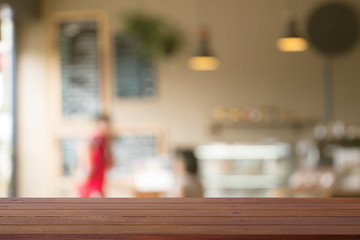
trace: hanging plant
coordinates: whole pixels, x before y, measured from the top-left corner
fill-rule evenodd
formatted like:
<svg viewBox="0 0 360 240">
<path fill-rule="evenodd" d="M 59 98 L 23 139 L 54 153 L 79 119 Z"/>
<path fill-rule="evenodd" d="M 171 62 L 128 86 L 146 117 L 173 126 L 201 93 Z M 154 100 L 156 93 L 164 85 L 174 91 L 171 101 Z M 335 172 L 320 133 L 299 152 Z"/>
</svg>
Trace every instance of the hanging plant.
<svg viewBox="0 0 360 240">
<path fill-rule="evenodd" d="M 123 21 L 124 28 L 122 34 L 122 35 L 130 38 L 139 43 L 137 47 L 138 53 L 149 59 L 157 59 L 161 57 L 169 57 L 178 53 L 184 45 L 184 39 L 182 31 L 169 21 L 166 19 L 143 12 L 137 11 L 124 14 Z"/>
</svg>

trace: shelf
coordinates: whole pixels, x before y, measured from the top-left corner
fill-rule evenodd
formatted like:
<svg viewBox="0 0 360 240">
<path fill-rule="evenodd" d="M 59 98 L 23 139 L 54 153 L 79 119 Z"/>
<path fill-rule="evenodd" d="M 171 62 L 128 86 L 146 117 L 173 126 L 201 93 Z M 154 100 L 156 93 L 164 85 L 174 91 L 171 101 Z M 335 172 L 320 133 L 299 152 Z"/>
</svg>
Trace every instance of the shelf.
<svg viewBox="0 0 360 240">
<path fill-rule="evenodd" d="M 268 129 L 275 128 L 287 128 L 295 130 L 297 130 L 301 129 L 305 127 L 312 127 L 318 122 L 314 120 L 301 121 L 295 120 L 292 121 L 266 122 L 215 122 L 211 124 L 211 130 L 213 133 L 217 133 L 223 129 L 226 128 L 270 128 Z"/>
</svg>

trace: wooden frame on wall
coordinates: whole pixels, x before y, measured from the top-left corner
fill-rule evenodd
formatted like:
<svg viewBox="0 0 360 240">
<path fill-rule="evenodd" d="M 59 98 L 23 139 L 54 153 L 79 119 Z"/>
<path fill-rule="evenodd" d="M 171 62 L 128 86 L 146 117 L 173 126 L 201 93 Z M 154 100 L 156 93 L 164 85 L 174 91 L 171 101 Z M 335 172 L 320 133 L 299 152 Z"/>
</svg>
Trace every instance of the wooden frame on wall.
<svg viewBox="0 0 360 240">
<path fill-rule="evenodd" d="M 84 134 L 67 134 L 69 133 L 63 135 L 57 144 L 57 154 L 56 166 L 55 195 L 59 197 L 73 197 L 75 188 L 74 187 L 79 179 L 75 176 L 73 174 L 77 168 L 82 151 L 82 146 L 87 143 L 88 135 Z M 138 139 L 142 140 L 150 138 L 155 140 L 155 148 L 152 152 L 156 154 L 146 157 L 162 156 L 166 154 L 167 152 L 166 138 L 165 133 L 162 128 L 152 127 L 125 127 L 123 128 L 115 128 L 112 135 L 113 143 L 114 144 L 121 139 L 127 139 L 131 141 Z M 133 186 L 122 185 L 117 181 L 108 181 L 107 187 L 114 188 L 114 186 L 121 187 L 132 188 Z M 115 161 L 115 168 L 119 166 L 125 167 L 122 162 L 116 165 L 119 159 L 116 151 L 112 153 Z M 141 141 L 136 144 L 137 152 L 144 148 L 143 141 Z M 125 177 L 129 180 L 131 175 L 131 171 L 126 175 L 121 174 L 118 176 Z M 145 144 L 145 148 L 149 150 L 150 145 Z M 130 161 L 127 165 L 132 165 L 135 163 Z M 130 152 L 134 144 L 134 142 L 129 148 Z M 70 140 L 66 146 L 62 145 L 68 141 Z M 124 145 L 122 147 L 128 148 L 128 146 Z M 68 155 L 64 159 L 64 154 Z M 61 191 L 63 195 L 58 195 Z M 116 149 L 119 146 L 115 145 Z M 71 157 L 77 157 L 75 159 Z M 147 161 L 147 158 L 143 159 Z"/>
<path fill-rule="evenodd" d="M 51 96 L 53 105 L 52 116 L 54 116 L 56 132 L 61 133 L 75 127 L 79 129 L 88 129 L 92 119 L 87 116 L 64 117 L 62 114 L 62 77 L 59 45 L 60 29 L 60 25 L 66 23 L 74 23 L 90 21 L 96 22 L 97 32 L 97 42 L 98 70 L 100 106 L 99 113 L 109 114 L 111 110 L 111 100 L 112 96 L 111 85 L 110 43 L 108 18 L 105 12 L 97 10 L 89 10 L 85 11 L 78 11 L 56 12 L 51 18 L 50 40 L 51 44 L 51 64 L 50 68 L 52 73 Z"/>
</svg>

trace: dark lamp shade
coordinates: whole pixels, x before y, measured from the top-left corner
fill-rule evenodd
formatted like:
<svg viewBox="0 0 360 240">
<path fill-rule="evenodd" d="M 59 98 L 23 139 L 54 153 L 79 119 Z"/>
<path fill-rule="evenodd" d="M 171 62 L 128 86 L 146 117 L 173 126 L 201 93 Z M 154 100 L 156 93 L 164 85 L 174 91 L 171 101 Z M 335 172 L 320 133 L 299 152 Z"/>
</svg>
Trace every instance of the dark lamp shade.
<svg viewBox="0 0 360 240">
<path fill-rule="evenodd" d="M 219 68 L 220 63 L 217 57 L 214 56 L 211 51 L 209 45 L 209 32 L 207 28 L 203 27 L 200 32 L 200 39 L 198 49 L 195 55 L 189 59 L 188 64 L 191 69 L 197 71 L 210 71 L 215 70 Z"/>
</svg>

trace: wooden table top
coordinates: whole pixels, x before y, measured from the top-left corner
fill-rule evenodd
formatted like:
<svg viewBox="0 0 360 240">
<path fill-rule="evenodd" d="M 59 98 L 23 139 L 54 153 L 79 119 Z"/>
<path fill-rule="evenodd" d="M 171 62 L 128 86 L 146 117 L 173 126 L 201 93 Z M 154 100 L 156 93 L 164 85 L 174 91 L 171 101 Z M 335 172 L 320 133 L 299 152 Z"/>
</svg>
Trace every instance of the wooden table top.
<svg viewBox="0 0 360 240">
<path fill-rule="evenodd" d="M 118 199 L 113 198 L 101 199 L 23 198 L 18 199 L 2 198 L 0 202 L 0 239 L 133 239 L 220 239 L 320 239 L 360 239 L 360 199 L 319 199 L 301 198 L 290 199 L 278 198 L 250 199 L 246 198 L 200 199 L 132 199 L 128 198 Z"/>
</svg>

